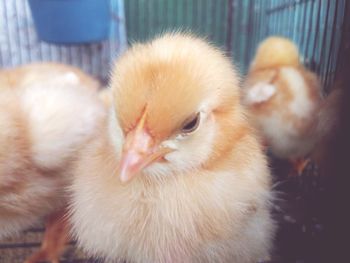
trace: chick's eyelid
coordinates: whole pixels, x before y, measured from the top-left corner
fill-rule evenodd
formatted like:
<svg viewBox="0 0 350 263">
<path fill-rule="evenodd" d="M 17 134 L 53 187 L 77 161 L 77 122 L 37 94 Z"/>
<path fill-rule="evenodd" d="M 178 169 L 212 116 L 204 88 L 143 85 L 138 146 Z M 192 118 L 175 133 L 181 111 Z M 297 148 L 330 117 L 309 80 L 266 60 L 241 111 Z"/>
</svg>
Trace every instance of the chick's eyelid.
<svg viewBox="0 0 350 263">
<path fill-rule="evenodd" d="M 181 128 L 181 134 L 183 135 L 187 135 L 192 133 L 198 129 L 201 120 L 201 116 L 200 112 L 196 112 L 198 113 L 193 114 L 188 118 L 185 120 Z"/>
</svg>

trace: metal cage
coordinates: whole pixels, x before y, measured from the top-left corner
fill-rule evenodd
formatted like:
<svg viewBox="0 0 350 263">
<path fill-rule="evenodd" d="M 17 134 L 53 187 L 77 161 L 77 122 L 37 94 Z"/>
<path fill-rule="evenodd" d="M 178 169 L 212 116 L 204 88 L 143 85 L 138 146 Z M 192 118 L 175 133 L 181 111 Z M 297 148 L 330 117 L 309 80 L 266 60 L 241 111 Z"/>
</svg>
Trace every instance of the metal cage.
<svg viewBox="0 0 350 263">
<path fill-rule="evenodd" d="M 278 35 L 290 38 L 298 45 L 305 64 L 320 76 L 327 91 L 333 80 L 343 25 L 346 0 L 244 0 L 166 0 L 130 0 L 125 2 L 127 37 L 129 42 L 146 40 L 164 31 L 175 30 L 189 31 L 208 38 L 213 42 L 227 51 L 231 55 L 243 74 L 247 71 L 250 62 L 260 41 L 271 35 Z"/>
</svg>

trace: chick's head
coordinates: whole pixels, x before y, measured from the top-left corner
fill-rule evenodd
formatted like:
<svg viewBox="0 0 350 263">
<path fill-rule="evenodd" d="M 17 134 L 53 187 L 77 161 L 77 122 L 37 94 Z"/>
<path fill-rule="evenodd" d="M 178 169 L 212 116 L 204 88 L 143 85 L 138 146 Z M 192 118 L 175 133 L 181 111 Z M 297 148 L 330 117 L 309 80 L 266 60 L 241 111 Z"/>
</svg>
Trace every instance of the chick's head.
<svg viewBox="0 0 350 263">
<path fill-rule="evenodd" d="M 112 77 L 111 87 L 113 91 L 113 104 L 111 108 L 109 135 L 120 158 L 119 176 L 122 182 L 128 181 L 136 175 L 140 177 L 161 177 L 173 174 L 186 173 L 200 168 L 204 165 L 208 165 L 226 151 L 230 142 L 229 138 L 231 133 L 240 129 L 243 121 L 242 110 L 239 104 L 239 95 L 237 75 L 230 62 L 220 51 L 200 39 L 188 35 L 176 34 L 167 34 L 146 44 L 136 44 L 120 58 L 115 67 Z"/>
<path fill-rule="evenodd" d="M 261 70 L 275 67 L 288 66 L 292 66 L 296 67 L 299 66 L 299 52 L 297 46 L 293 42 L 286 38 L 275 36 L 273 36 L 266 39 L 260 44 L 258 48 L 253 62 L 251 66 L 251 71 L 257 70 Z"/>
</svg>

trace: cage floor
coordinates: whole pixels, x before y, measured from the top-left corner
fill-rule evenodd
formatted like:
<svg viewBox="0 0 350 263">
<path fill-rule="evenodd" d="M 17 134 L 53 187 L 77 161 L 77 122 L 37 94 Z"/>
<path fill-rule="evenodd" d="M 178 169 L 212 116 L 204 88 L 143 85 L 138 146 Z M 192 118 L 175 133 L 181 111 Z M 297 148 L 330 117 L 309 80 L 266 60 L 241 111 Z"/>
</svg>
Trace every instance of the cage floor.
<svg viewBox="0 0 350 263">
<path fill-rule="evenodd" d="M 325 188 L 326 190 L 325 180 L 319 176 L 317 168 L 314 164 L 309 163 L 301 176 L 290 176 L 291 165 L 285 161 L 275 159 L 271 159 L 272 172 L 274 177 L 275 184 L 274 189 L 276 193 L 276 200 L 274 208 L 274 215 L 279 227 L 275 242 L 275 248 L 272 263 L 317 263 L 323 262 L 320 250 L 325 237 L 325 213 L 328 213 L 322 205 L 322 199 L 325 198 Z"/>
<path fill-rule="evenodd" d="M 42 240 L 44 229 L 43 224 L 41 223 L 36 226 L 23 232 L 20 235 L 2 240 L 0 244 L 0 263 L 23 263 L 25 259 L 29 257 L 32 253 L 39 249 Z M 59 262 L 64 263 L 83 263 L 92 262 L 84 253 L 74 247 L 74 241 L 67 246 L 66 251 Z"/>
</svg>

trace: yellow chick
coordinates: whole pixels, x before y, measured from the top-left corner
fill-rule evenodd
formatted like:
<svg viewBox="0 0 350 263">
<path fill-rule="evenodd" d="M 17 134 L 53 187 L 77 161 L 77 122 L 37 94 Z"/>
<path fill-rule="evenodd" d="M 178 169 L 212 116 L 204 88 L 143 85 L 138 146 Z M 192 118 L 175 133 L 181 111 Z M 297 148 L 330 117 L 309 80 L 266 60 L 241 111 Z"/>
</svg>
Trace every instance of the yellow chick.
<svg viewBox="0 0 350 263">
<path fill-rule="evenodd" d="M 270 215 L 271 179 L 265 156 L 245 116 L 245 112 L 240 103 L 238 77 L 234 68 L 222 52 L 200 39 L 185 34 L 167 34 L 145 44 L 136 44 L 119 59 L 113 72 L 110 86 L 113 96 L 108 118 L 101 124 L 100 133 L 82 151 L 78 160 L 72 187 L 70 218 L 74 235 L 83 249 L 91 255 L 111 261 L 139 263 L 204 263 L 208 262 L 252 263 L 267 257 L 270 251 L 275 227 Z"/>
<path fill-rule="evenodd" d="M 318 121 L 317 114 L 322 99 L 320 85 L 316 75 L 306 69 L 300 62 L 298 50 L 294 43 L 285 38 L 279 37 L 269 37 L 260 44 L 245 81 L 242 99 L 243 102 L 249 109 L 253 122 L 261 133 L 266 144 L 270 147 L 273 154 L 281 158 L 291 159 L 298 166 L 297 169 L 300 173 L 306 163 L 301 160 L 311 152 L 318 137 L 313 135 Z"/>
<path fill-rule="evenodd" d="M 63 249 L 66 239 L 66 222 L 62 219 L 64 215 L 64 210 L 67 203 L 65 189 L 72 177 L 71 167 L 75 157 L 81 146 L 89 140 L 96 131 L 98 119 L 103 118 L 105 111 L 97 96 L 97 82 L 77 69 L 65 65 L 44 63 L 29 65 L 17 68 L 0 71 L 0 239 L 5 237 L 14 235 L 36 223 L 43 217 L 48 217 L 48 223 L 42 249 L 26 262 L 36 262 L 40 260 L 48 260 L 57 261 L 59 254 Z"/>
</svg>

